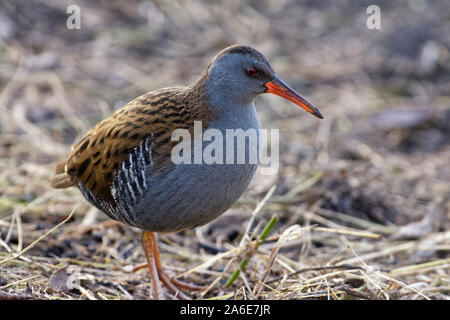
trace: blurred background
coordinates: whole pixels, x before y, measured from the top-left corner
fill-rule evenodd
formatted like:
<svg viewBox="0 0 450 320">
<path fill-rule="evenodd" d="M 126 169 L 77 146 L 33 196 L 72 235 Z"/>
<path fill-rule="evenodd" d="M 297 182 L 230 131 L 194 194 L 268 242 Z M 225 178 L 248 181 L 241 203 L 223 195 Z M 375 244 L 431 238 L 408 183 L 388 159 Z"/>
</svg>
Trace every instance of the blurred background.
<svg viewBox="0 0 450 320">
<path fill-rule="evenodd" d="M 2 0 L 0 4 L 0 291 L 42 298 L 146 298 L 151 293 L 148 272 L 126 273 L 123 268 L 144 261 L 137 230 L 123 226 L 108 227 L 106 218 L 85 202 L 78 190 L 52 190 L 49 181 L 56 163 L 67 155 L 73 142 L 81 138 L 91 126 L 137 96 L 157 88 L 191 84 L 218 51 L 229 45 L 238 43 L 252 46 L 266 55 L 276 72 L 321 111 L 325 118 L 322 122 L 278 97 L 265 95 L 257 98 L 256 105 L 263 128 L 280 128 L 280 171 L 274 176 L 256 176 L 250 188 L 237 204 L 222 217 L 203 228 L 162 236 L 161 251 L 170 271 L 181 272 L 239 244 L 252 210 L 273 185 L 277 188 L 256 220 L 263 225 L 273 213 L 278 216 L 277 233 L 296 223 L 347 231 L 351 234 L 315 231 L 287 243 L 272 270 L 273 278 L 285 276 L 285 280 L 272 283 L 277 292 L 266 290 L 260 298 L 293 299 L 326 297 L 327 288 L 333 287 L 338 297 L 374 299 L 445 299 L 449 298 L 450 202 L 450 4 L 447 0 L 359 1 L 295 1 L 291 0 L 205 1 L 188 0 L 166 1 Z M 307 282 L 330 271 L 316 270 L 294 274 L 301 269 L 341 264 L 370 265 L 384 275 L 388 274 L 401 283 L 376 275 L 369 281 L 366 273 L 347 272 L 325 276 L 319 281 Z M 191 274 L 197 282 L 211 282 L 217 275 L 231 273 L 239 260 L 215 262 L 207 275 Z M 250 288 L 239 278 L 231 288 L 211 289 L 204 297 L 227 295 L 241 299 Z M 275 242 L 268 242 L 252 257 L 250 269 L 263 270 Z M 65 225 L 47 235 L 20 257 L 6 261 L 62 221 L 78 203 L 76 213 Z M 369 5 L 379 5 L 382 29 L 368 29 Z M 66 11 L 70 5 L 79 6 L 81 16 L 80 29 L 69 29 L 66 23 L 71 14 Z M 75 275 L 79 281 L 75 287 L 54 280 L 56 275 Z M 350 233 L 359 231 L 382 235 L 377 239 Z"/>
</svg>

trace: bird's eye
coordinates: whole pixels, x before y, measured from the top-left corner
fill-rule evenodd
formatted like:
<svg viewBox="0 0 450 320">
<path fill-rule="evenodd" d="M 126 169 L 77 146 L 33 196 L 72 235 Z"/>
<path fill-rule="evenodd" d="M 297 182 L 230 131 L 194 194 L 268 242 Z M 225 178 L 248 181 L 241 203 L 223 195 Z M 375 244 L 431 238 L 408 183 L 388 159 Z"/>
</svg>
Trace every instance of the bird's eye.
<svg viewBox="0 0 450 320">
<path fill-rule="evenodd" d="M 258 73 L 258 72 L 255 68 L 251 67 L 246 70 L 247 75 L 252 77 L 257 75 Z"/>
</svg>

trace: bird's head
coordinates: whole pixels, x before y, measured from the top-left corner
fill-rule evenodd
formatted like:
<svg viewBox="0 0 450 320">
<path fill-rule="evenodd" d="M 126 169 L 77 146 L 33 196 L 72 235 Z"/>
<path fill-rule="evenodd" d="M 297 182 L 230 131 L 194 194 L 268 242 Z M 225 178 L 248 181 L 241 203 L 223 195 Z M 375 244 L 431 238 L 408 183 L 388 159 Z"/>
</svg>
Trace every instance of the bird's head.
<svg viewBox="0 0 450 320">
<path fill-rule="evenodd" d="M 217 95 L 216 99 L 224 99 L 242 104 L 247 104 L 253 100 L 257 95 L 264 93 L 271 93 L 280 96 L 293 102 L 302 108 L 319 118 L 323 118 L 320 111 L 288 85 L 276 74 L 263 54 L 248 46 L 234 45 L 223 50 L 216 55 L 211 62 L 208 68 L 208 82 L 211 89 L 211 95 Z"/>
</svg>

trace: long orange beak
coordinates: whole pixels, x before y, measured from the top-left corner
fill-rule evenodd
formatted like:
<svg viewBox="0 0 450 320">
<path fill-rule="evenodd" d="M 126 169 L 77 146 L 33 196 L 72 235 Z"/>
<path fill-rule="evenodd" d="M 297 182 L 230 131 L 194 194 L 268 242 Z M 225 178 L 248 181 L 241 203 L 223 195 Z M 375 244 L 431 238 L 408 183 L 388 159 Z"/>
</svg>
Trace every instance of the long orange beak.
<svg viewBox="0 0 450 320">
<path fill-rule="evenodd" d="M 323 119 L 323 117 L 318 109 L 316 108 L 309 102 L 299 94 L 293 89 L 285 83 L 275 74 L 274 79 L 264 84 L 267 88 L 267 92 L 280 96 L 296 104 L 308 112 L 312 114 L 321 119 Z"/>
</svg>

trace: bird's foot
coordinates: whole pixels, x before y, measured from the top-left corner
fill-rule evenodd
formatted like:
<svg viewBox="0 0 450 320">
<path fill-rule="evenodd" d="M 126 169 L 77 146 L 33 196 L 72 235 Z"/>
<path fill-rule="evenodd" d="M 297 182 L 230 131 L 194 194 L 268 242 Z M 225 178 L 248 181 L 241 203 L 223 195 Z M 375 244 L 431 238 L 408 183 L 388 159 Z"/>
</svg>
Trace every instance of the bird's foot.
<svg viewBox="0 0 450 320">
<path fill-rule="evenodd" d="M 207 286 L 201 286 L 193 284 L 178 280 L 178 279 L 170 277 L 161 269 L 157 270 L 158 278 L 176 295 L 178 295 L 182 299 L 182 295 L 180 295 L 181 290 L 198 291 L 206 290 Z M 148 263 L 144 263 L 136 266 L 130 271 L 133 273 L 145 268 L 149 268 Z M 188 298 L 187 296 L 183 295 L 185 297 Z M 158 265 L 157 268 L 158 269 Z"/>
<path fill-rule="evenodd" d="M 153 232 L 144 231 L 142 237 L 142 242 L 147 259 L 147 264 L 138 265 L 130 272 L 135 272 L 147 266 L 151 274 L 154 291 L 156 299 L 164 299 L 161 288 L 160 279 L 168 289 L 174 293 L 176 297 L 185 300 L 190 300 L 191 298 L 182 292 L 181 289 L 196 291 L 206 290 L 206 287 L 205 287 L 183 282 L 177 279 L 169 277 L 163 270 L 159 258 L 159 254 L 156 243 L 156 238 Z"/>
</svg>

